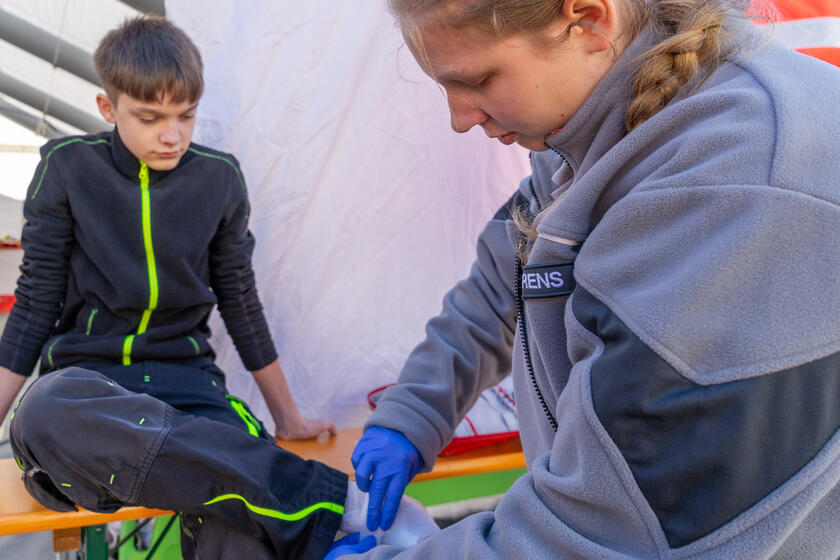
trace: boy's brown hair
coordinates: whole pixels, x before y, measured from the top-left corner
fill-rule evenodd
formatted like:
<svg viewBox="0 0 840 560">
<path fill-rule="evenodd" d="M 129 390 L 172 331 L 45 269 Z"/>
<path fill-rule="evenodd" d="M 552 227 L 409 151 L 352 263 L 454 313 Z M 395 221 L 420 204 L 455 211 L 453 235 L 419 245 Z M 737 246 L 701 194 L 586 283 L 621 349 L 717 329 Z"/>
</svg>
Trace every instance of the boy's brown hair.
<svg viewBox="0 0 840 560">
<path fill-rule="evenodd" d="M 94 54 L 94 66 L 104 88 L 112 103 L 116 104 L 120 92 L 144 102 L 163 101 L 164 95 L 175 103 L 198 101 L 203 91 L 202 62 L 198 49 L 183 31 L 165 18 L 155 16 L 143 15 L 126 21 L 117 28 L 110 31 L 101 41 Z"/>
</svg>

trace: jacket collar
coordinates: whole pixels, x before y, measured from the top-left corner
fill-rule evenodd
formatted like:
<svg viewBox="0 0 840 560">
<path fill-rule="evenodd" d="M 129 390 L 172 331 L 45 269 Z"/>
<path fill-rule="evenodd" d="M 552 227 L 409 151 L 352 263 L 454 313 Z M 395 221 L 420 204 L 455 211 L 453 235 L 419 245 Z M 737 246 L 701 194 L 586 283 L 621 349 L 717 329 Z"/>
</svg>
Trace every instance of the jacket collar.
<svg viewBox="0 0 840 560">
<path fill-rule="evenodd" d="M 603 153 L 593 153 L 592 148 L 607 148 L 612 147 L 627 134 L 625 123 L 625 116 L 631 95 L 632 85 L 631 80 L 639 56 L 656 42 L 651 26 L 647 25 L 625 49 L 616 62 L 565 126 L 546 137 L 545 142 L 547 146 L 561 155 L 567 160 L 575 174 L 592 165 Z"/>
<path fill-rule="evenodd" d="M 116 127 L 114 127 L 111 137 L 111 152 L 114 163 L 117 168 L 123 175 L 132 180 L 138 180 L 141 163 L 139 159 L 127 148 L 121 139 Z M 188 150 L 181 158 L 177 166 L 171 170 L 160 171 L 149 168 L 149 175 L 150 183 L 154 183 L 161 180 L 182 166 L 186 160 L 192 156 Z"/>
<path fill-rule="evenodd" d="M 562 204 L 554 204 L 542 218 L 537 228 L 538 232 L 583 242 L 604 210 L 620 193 L 622 185 L 612 183 L 608 153 L 628 135 L 624 118 L 631 95 L 633 75 L 639 56 L 656 42 L 651 26 L 647 26 L 625 49 L 613 66 L 566 125 L 546 138 L 547 146 L 562 156 L 573 171 L 562 195 Z M 534 153 L 533 161 L 543 165 L 535 167 L 535 171 L 547 166 L 549 172 L 543 171 L 543 183 L 553 177 L 550 172 L 557 169 L 557 157 L 549 152 Z M 601 170 L 595 174 L 589 173 L 596 164 L 601 164 Z M 555 188 L 552 179 L 548 188 Z"/>
</svg>

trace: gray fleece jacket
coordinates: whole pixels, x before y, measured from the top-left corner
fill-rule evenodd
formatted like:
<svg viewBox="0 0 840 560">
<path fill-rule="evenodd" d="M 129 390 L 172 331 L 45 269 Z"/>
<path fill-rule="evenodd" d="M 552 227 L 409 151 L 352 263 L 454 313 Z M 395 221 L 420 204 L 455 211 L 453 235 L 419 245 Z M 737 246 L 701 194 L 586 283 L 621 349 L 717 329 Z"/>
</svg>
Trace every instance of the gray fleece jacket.
<svg viewBox="0 0 840 560">
<path fill-rule="evenodd" d="M 368 423 L 403 431 L 420 449 L 428 469 L 475 398 L 513 367 L 522 442 L 529 467 L 492 512 L 473 515 L 406 551 L 378 546 L 365 557 L 441 559 L 744 558 L 837 558 L 840 553 L 840 111 L 840 70 L 771 42 L 741 62 L 725 64 L 697 90 L 674 101 L 628 135 L 624 125 L 631 62 L 652 40 L 644 33 L 627 50 L 566 127 L 546 138 L 550 151 L 532 154 L 533 172 L 516 195 L 544 214 L 526 266 L 517 274 L 505 208 L 483 230 L 471 275 L 446 295 L 441 314 L 428 323 L 426 340 L 410 355 L 397 385 L 386 392 Z M 517 322 L 517 297 L 525 311 Z"/>
</svg>

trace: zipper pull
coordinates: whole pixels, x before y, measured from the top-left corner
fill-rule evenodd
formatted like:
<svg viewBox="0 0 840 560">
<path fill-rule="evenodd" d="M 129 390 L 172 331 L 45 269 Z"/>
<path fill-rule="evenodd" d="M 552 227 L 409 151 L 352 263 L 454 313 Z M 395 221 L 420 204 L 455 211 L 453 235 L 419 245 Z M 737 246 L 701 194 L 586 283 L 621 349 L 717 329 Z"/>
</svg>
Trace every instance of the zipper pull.
<svg viewBox="0 0 840 560">
<path fill-rule="evenodd" d="M 140 180 L 141 186 L 147 188 L 149 183 L 149 176 L 148 167 L 146 163 L 140 160 L 140 169 L 138 175 Z"/>
</svg>

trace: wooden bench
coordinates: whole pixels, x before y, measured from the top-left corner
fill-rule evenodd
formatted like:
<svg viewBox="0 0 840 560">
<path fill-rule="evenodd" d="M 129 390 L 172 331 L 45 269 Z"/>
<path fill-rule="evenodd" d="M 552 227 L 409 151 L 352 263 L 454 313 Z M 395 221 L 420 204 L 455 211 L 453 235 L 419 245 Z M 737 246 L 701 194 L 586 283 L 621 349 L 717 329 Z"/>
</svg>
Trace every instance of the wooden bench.
<svg viewBox="0 0 840 560">
<path fill-rule="evenodd" d="M 526 467 L 519 439 L 514 439 L 468 452 L 437 459 L 434 469 L 430 472 L 417 475 L 413 482 L 515 469 Z M 346 473 L 352 478 L 354 477 L 350 458 L 356 443 L 362 435 L 362 428 L 340 429 L 338 435 L 326 441 L 311 440 L 305 441 L 278 441 L 281 446 L 307 459 L 315 459 Z"/>
<path fill-rule="evenodd" d="M 81 543 L 81 528 L 117 521 L 131 520 L 172 514 L 168 511 L 136 507 L 123 508 L 112 514 L 95 513 L 85 510 L 61 513 L 45 509 L 25 491 L 21 478 L 21 472 L 13 459 L 0 460 L 0 535 L 5 535 L 49 530 L 53 530 L 53 541 L 56 552 L 61 552 L 78 549 Z M 519 440 L 515 439 L 491 446 L 453 456 L 439 458 L 432 472 L 419 474 L 413 481 L 420 481 L 523 468 L 525 464 Z M 281 446 L 307 459 L 315 459 L 353 476 L 350 458 L 355 444 L 361 436 L 362 428 L 342 429 L 336 436 L 324 441 L 277 441 Z"/>
<path fill-rule="evenodd" d="M 112 514 L 100 514 L 81 509 L 76 512 L 54 512 L 43 507 L 26 492 L 21 477 L 21 471 L 13 459 L 0 460 L 0 535 L 5 535 L 49 530 L 53 531 L 53 547 L 56 553 L 77 550 L 81 545 L 81 527 L 99 525 L 113 521 L 122 521 L 171 514 L 167 511 L 137 507 L 123 508 Z"/>
</svg>

